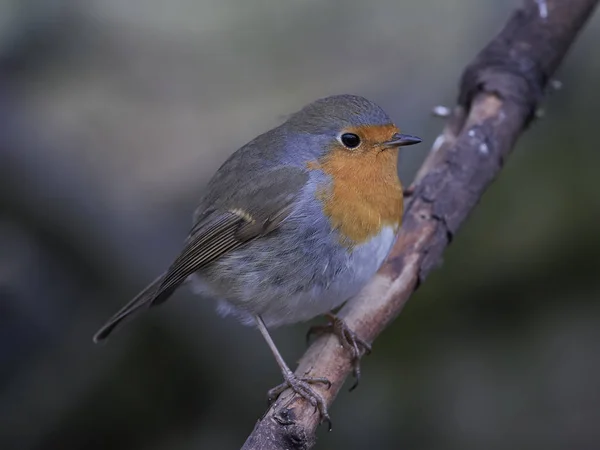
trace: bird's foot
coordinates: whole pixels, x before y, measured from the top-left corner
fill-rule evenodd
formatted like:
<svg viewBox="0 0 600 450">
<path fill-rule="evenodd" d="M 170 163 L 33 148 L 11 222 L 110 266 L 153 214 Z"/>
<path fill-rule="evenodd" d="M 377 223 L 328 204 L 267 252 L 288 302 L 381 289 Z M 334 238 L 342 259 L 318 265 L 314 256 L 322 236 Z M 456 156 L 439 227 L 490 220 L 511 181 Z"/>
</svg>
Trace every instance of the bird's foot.
<svg viewBox="0 0 600 450">
<path fill-rule="evenodd" d="M 293 390 L 297 394 L 306 400 L 315 407 L 315 412 L 318 410 L 321 417 L 321 422 L 327 422 L 329 431 L 331 431 L 332 425 L 325 400 L 322 395 L 312 388 L 311 384 L 325 384 L 328 390 L 331 386 L 331 382 L 327 378 L 321 377 L 298 377 L 291 372 L 284 374 L 284 382 L 268 391 L 268 398 L 269 404 L 275 401 L 282 392 L 289 388 Z"/>
<path fill-rule="evenodd" d="M 312 334 L 321 335 L 327 333 L 331 333 L 337 336 L 340 342 L 345 349 L 350 352 L 353 366 L 353 374 L 355 378 L 355 382 L 350 389 L 350 391 L 354 390 L 358 385 L 361 376 L 360 359 L 363 353 L 370 354 L 371 350 L 371 345 L 361 338 L 352 330 L 347 326 L 343 320 L 331 313 L 325 315 L 331 321 L 327 324 L 314 326 L 310 328 L 307 334 L 307 343 Z"/>
</svg>

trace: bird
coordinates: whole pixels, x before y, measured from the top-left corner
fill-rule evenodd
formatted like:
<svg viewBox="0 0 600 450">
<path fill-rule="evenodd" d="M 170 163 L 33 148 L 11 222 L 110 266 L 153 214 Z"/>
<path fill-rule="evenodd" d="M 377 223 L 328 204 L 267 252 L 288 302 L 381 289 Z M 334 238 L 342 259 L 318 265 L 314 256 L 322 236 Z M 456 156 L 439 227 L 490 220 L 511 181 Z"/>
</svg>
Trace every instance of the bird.
<svg viewBox="0 0 600 450">
<path fill-rule="evenodd" d="M 398 175 L 398 148 L 422 142 L 420 138 L 402 133 L 380 106 L 361 96 L 343 94 L 318 99 L 291 115 L 285 122 L 255 138 L 232 154 L 211 178 L 193 216 L 193 224 L 180 253 L 166 270 L 105 323 L 92 339 L 97 343 L 106 339 L 116 327 L 139 312 L 164 303 L 182 284 L 190 285 L 193 292 L 204 298 L 215 299 L 220 314 L 234 316 L 243 324 L 256 327 L 264 338 L 281 370 L 284 382 L 267 393 L 271 402 L 288 387 L 311 403 L 325 420 L 331 422 L 324 398 L 310 385 L 320 383 L 330 386 L 329 380 L 322 377 L 299 377 L 289 368 L 270 335 L 269 329 L 308 320 L 321 315 L 329 317 L 328 325 L 310 328 L 309 332 L 334 332 L 352 356 L 357 382 L 360 375 L 358 362 L 362 353 L 370 351 L 370 345 L 355 334 L 333 311 L 359 292 L 380 267 L 391 249 L 401 224 L 403 209 L 403 190 Z"/>
</svg>

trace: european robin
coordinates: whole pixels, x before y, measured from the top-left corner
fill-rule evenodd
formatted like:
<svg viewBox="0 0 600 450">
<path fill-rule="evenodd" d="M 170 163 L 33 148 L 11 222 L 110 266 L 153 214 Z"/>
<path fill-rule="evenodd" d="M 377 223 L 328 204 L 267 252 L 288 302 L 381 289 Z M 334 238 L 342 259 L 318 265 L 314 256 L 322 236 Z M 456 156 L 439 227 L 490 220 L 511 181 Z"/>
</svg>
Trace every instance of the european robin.
<svg viewBox="0 0 600 450">
<path fill-rule="evenodd" d="M 163 303 L 183 282 L 190 282 L 195 293 L 218 300 L 218 308 L 223 315 L 233 314 L 245 324 L 256 326 L 263 335 L 283 373 L 284 383 L 268 392 L 271 401 L 288 387 L 319 408 L 322 419 L 330 420 L 323 397 L 310 387 L 311 383 L 330 383 L 324 378 L 297 377 L 286 364 L 269 334 L 268 328 L 307 320 L 332 311 L 358 292 L 376 272 L 392 247 L 403 214 L 403 192 L 397 173 L 398 147 L 420 143 L 422 139 L 401 133 L 384 111 L 374 103 L 362 97 L 350 95 L 338 95 L 317 100 L 293 115 L 283 124 L 259 136 L 235 152 L 219 169 L 208 184 L 206 192 L 194 214 L 193 225 L 182 251 L 169 268 L 110 319 L 94 336 L 94 342 L 102 341 L 126 318 L 139 311 Z M 368 351 L 370 347 L 330 313 L 331 325 L 318 331 L 334 331 L 354 358 L 356 377 L 361 350 Z"/>
</svg>

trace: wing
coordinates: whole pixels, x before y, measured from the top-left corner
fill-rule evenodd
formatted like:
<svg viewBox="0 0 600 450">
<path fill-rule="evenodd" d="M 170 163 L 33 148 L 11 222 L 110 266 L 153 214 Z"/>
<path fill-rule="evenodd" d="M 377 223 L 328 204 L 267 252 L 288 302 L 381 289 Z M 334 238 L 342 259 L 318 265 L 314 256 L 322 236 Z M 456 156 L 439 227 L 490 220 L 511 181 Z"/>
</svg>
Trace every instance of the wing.
<svg viewBox="0 0 600 450">
<path fill-rule="evenodd" d="M 207 227 L 201 225 L 200 230 L 195 231 L 198 227 L 193 228 L 186 245 L 180 255 L 170 267 L 155 294 L 152 305 L 157 305 L 164 302 L 181 283 L 189 276 L 221 256 L 239 247 L 249 241 L 265 235 L 276 229 L 279 225 L 288 215 L 291 209 L 287 207 L 282 210 L 274 212 L 272 216 L 259 220 L 245 211 L 235 209 L 220 215 L 216 221 Z"/>
<path fill-rule="evenodd" d="M 266 176 L 261 181 L 255 180 L 250 189 L 242 189 L 238 195 L 229 196 L 225 201 L 206 209 L 196 218 L 197 222 L 192 229 L 183 250 L 166 272 L 160 276 L 113 316 L 94 336 L 94 341 L 99 342 L 107 338 L 110 333 L 127 318 L 142 310 L 162 303 L 168 299 L 172 294 L 190 275 L 204 267 L 223 255 L 251 241 L 275 230 L 289 215 L 292 210 L 294 200 L 307 176 L 299 170 L 294 173 L 303 175 L 289 178 L 291 171 L 287 168 L 274 172 L 272 177 Z M 243 195 L 252 195 L 252 201 L 248 202 L 244 201 Z M 262 205 L 256 202 L 257 198 L 262 199 Z M 268 186 L 268 190 L 261 189 L 261 185 Z M 251 208 L 241 208 L 245 204 Z M 265 197 L 264 193 L 272 194 Z"/>
</svg>

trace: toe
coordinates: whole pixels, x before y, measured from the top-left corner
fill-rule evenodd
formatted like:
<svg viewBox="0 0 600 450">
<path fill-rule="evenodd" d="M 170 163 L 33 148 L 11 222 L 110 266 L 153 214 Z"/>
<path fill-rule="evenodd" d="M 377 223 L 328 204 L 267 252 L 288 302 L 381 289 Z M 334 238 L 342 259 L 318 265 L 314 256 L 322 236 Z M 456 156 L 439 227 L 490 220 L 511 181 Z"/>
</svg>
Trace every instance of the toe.
<svg viewBox="0 0 600 450">
<path fill-rule="evenodd" d="M 305 383 L 314 384 L 325 384 L 329 390 L 330 386 L 331 388 L 331 383 L 327 378 L 323 377 L 304 377 L 300 379 L 300 380 Z"/>
</svg>

